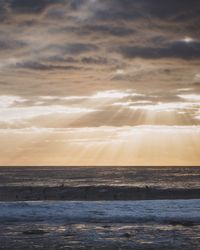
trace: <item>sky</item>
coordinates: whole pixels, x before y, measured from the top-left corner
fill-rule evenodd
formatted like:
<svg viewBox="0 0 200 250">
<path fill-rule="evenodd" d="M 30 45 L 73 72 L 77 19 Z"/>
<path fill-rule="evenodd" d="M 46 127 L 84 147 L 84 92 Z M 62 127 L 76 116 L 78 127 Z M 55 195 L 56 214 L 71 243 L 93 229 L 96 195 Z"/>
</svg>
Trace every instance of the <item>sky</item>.
<svg viewBox="0 0 200 250">
<path fill-rule="evenodd" d="M 0 162 L 0 166 L 150 166 L 200 166 L 200 4 L 199 0 L 42 0 L 0 0 Z"/>
</svg>

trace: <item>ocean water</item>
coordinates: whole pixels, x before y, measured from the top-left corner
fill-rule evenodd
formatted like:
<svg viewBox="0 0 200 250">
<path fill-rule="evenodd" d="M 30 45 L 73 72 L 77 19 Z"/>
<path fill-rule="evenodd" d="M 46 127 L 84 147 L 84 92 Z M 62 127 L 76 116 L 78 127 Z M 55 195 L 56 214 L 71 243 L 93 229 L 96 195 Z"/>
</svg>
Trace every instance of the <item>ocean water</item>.
<svg viewBox="0 0 200 250">
<path fill-rule="evenodd" d="M 178 168 L 142 168 L 126 167 L 117 168 L 113 167 L 103 168 L 88 167 L 74 168 L 67 167 L 65 168 L 57 167 L 45 168 L 38 167 L 34 168 L 0 168 L 0 186 L 56 186 L 63 185 L 72 187 L 81 186 L 99 186 L 103 185 L 114 186 L 126 186 L 141 187 L 148 186 L 158 188 L 200 188 L 200 167 Z"/>
<path fill-rule="evenodd" d="M 150 201 L 124 201 L 78 202 L 60 201 L 52 202 L 0 202 L 0 249 L 85 249 L 168 249 L 185 249 L 198 250 L 200 246 L 200 200 L 154 200 Z"/>
<path fill-rule="evenodd" d="M 77 250 L 81 249 L 88 250 L 110 250 L 131 249 L 142 250 L 167 249 L 196 250 L 200 249 L 200 199 L 175 200 L 161 200 L 118 201 L 36 201 L 26 201 L 0 202 L 0 249 L 15 250 L 43 249 L 48 250 L 57 250 L 66 249 Z M 147 187 L 162 189 L 182 189 L 184 194 L 184 189 L 200 189 L 200 168 L 81 168 L 0 168 L 0 187 L 3 191 L 5 187 L 23 187 L 26 193 L 26 187 L 55 187 L 59 186 L 72 187 L 93 186 L 97 187 L 101 186 L 124 187 Z M 58 188 L 57 191 L 62 190 Z"/>
</svg>

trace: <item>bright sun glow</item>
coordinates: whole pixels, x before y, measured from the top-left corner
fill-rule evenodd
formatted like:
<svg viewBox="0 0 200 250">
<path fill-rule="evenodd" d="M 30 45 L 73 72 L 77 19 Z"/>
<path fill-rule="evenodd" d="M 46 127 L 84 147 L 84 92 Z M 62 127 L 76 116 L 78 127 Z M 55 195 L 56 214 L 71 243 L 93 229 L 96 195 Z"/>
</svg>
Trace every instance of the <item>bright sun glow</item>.
<svg viewBox="0 0 200 250">
<path fill-rule="evenodd" d="M 184 38 L 180 41 L 187 43 L 191 43 L 195 41 L 193 38 L 189 37 L 186 37 Z"/>
<path fill-rule="evenodd" d="M 101 98 L 103 98 L 108 99 L 106 98 L 110 99 L 108 98 L 115 99 L 120 99 L 122 98 L 141 95 L 141 94 L 134 93 L 128 90 L 124 91 L 112 90 L 108 90 L 110 91 L 106 91 L 98 92 L 94 95 L 90 97 L 96 99 Z"/>
</svg>

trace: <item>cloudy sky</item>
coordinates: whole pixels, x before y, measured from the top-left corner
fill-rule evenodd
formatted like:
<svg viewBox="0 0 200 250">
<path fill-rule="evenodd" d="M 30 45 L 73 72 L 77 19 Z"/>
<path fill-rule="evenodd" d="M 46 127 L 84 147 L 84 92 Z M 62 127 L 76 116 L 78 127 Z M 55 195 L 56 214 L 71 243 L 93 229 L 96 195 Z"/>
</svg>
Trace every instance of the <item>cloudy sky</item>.
<svg viewBox="0 0 200 250">
<path fill-rule="evenodd" d="M 101 166 L 114 165 L 156 165 L 161 166 L 190 165 L 200 165 L 200 4 L 199 0 L 53 0 L 0 0 L 0 149 L 0 165 L 97 165 Z"/>
</svg>

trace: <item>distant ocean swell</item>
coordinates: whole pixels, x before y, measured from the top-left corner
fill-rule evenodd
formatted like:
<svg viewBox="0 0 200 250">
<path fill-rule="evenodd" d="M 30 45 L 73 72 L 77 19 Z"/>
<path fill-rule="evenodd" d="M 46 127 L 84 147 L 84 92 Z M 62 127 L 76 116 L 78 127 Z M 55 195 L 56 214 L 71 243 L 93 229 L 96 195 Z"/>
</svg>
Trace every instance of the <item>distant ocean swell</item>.
<svg viewBox="0 0 200 250">
<path fill-rule="evenodd" d="M 160 223 L 167 223 L 187 225 L 198 224 L 200 223 L 200 199 L 196 200 L 160 200 L 138 201 L 113 201 L 91 202 L 84 201 L 82 202 L 67 201 L 43 202 L 39 201 L 35 202 L 0 202 L 0 223 L 6 223 L 10 221 L 15 222 L 32 222 L 45 221 L 75 223 L 85 223 L 83 222 L 92 223 L 145 223 L 149 222 Z"/>
</svg>

